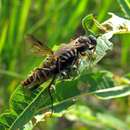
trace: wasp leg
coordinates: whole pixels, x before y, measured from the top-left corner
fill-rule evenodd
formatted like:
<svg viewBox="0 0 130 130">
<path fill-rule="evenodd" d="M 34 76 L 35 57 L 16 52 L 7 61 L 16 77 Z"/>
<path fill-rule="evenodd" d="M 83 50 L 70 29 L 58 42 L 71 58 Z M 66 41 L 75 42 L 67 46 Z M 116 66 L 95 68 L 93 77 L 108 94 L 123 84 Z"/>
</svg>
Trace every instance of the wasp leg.
<svg viewBox="0 0 130 130">
<path fill-rule="evenodd" d="M 70 80 L 75 79 L 75 77 L 79 74 L 78 67 L 75 65 L 74 65 L 70 68 L 68 68 L 60 73 L 60 76 L 59 76 L 61 80 Z"/>
<path fill-rule="evenodd" d="M 79 67 L 80 62 L 78 58 L 77 61 L 76 59 L 73 65 L 72 65 L 70 73 L 72 78 L 73 79 L 74 79 L 80 74 Z"/>
<path fill-rule="evenodd" d="M 56 76 L 54 76 L 48 87 L 48 93 L 50 97 L 51 103 L 51 117 L 52 115 L 54 110 L 53 103 L 53 97 L 51 91 L 52 90 L 51 87 L 53 84 L 56 78 Z"/>
</svg>

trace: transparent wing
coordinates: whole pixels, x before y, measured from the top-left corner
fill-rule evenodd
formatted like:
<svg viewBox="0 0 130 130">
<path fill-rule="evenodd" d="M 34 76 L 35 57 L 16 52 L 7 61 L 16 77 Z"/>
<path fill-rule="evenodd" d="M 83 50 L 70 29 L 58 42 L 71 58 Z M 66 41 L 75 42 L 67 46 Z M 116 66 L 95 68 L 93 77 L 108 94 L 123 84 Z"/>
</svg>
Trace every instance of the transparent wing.
<svg viewBox="0 0 130 130">
<path fill-rule="evenodd" d="M 34 51 L 32 52 L 38 55 L 44 56 L 48 55 L 52 55 L 53 53 L 53 51 L 48 47 L 46 46 L 48 45 L 44 44 L 33 36 L 34 35 L 27 35 L 25 39 L 27 41 L 25 42 L 31 44 L 32 48 L 31 50 Z"/>
</svg>

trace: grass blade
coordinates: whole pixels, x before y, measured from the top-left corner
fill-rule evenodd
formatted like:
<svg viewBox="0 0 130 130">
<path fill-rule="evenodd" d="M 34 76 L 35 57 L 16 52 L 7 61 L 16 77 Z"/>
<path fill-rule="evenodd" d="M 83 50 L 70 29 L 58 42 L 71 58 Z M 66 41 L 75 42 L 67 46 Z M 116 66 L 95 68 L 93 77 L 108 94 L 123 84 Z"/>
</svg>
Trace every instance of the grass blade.
<svg viewBox="0 0 130 130">
<path fill-rule="evenodd" d="M 129 17 L 130 19 L 130 2 L 127 0 L 117 0 L 122 10 L 128 19 Z"/>
</svg>

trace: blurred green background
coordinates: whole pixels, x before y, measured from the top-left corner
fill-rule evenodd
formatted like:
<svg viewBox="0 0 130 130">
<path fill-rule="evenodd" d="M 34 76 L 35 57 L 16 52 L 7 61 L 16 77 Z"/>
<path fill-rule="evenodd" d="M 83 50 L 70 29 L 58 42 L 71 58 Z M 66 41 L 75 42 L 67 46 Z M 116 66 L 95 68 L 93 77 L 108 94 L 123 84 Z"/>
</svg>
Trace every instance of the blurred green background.
<svg viewBox="0 0 130 130">
<path fill-rule="evenodd" d="M 81 22 L 82 18 L 88 14 L 93 13 L 100 22 L 104 21 L 109 17 L 107 13 L 112 12 L 122 17 L 125 17 L 125 15 L 122 11 L 119 2 L 121 0 L 63 0 L 11 0 L 0 0 L 0 112 L 3 112 L 8 106 L 9 102 L 9 98 L 12 93 L 15 89 L 18 83 L 31 71 L 42 62 L 43 57 L 38 57 L 32 54 L 26 46 L 24 38 L 27 34 L 33 34 L 39 39 L 46 43 L 51 49 L 55 45 L 60 45 L 60 43 L 66 43 L 80 35 L 84 35 L 85 33 L 81 26 Z M 35 130 L 43 130 L 41 129 L 50 130 L 96 130 L 125 130 L 125 125 L 130 127 L 130 97 L 126 97 L 122 98 L 104 101 L 100 101 L 94 97 L 90 96 L 80 100 L 76 107 L 70 114 L 74 115 L 72 117 L 66 116 L 59 118 L 51 119 L 44 122 L 40 123 L 36 126 Z M 129 45 L 130 37 L 128 34 L 114 36 L 112 40 L 114 44 L 114 48 L 99 64 L 98 62 L 97 68 L 109 70 L 115 74 L 121 76 L 127 75 L 128 78 L 130 78 L 130 43 Z M 96 116 L 98 118 L 93 118 Z M 129 0 L 126 2 L 130 2 Z"/>
</svg>

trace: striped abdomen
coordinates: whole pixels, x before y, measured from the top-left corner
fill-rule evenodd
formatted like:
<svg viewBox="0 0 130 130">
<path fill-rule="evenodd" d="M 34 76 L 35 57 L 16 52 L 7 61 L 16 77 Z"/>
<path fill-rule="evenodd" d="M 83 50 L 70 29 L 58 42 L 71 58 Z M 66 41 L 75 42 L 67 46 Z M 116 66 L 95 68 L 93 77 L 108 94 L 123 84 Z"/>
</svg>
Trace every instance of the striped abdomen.
<svg viewBox="0 0 130 130">
<path fill-rule="evenodd" d="M 51 71 L 54 69 L 52 65 L 50 68 L 38 68 L 35 70 L 34 71 L 27 79 L 22 82 L 22 85 L 25 86 L 31 87 L 42 84 L 42 83 L 46 81 L 50 78 L 51 74 Z"/>
<path fill-rule="evenodd" d="M 72 50 L 66 52 L 59 56 L 59 59 L 58 57 L 57 61 L 50 62 L 52 63 L 49 66 L 48 62 L 45 62 L 43 66 L 43 68 L 38 68 L 35 70 L 34 71 L 27 79 L 22 82 L 23 87 L 24 86 L 31 87 L 42 84 L 43 83 L 48 80 L 48 79 L 54 75 L 56 75 L 60 73 L 65 70 L 73 64 L 74 64 L 77 58 L 77 51 L 76 49 L 72 49 Z M 50 60 L 52 60 L 51 58 Z"/>
</svg>

